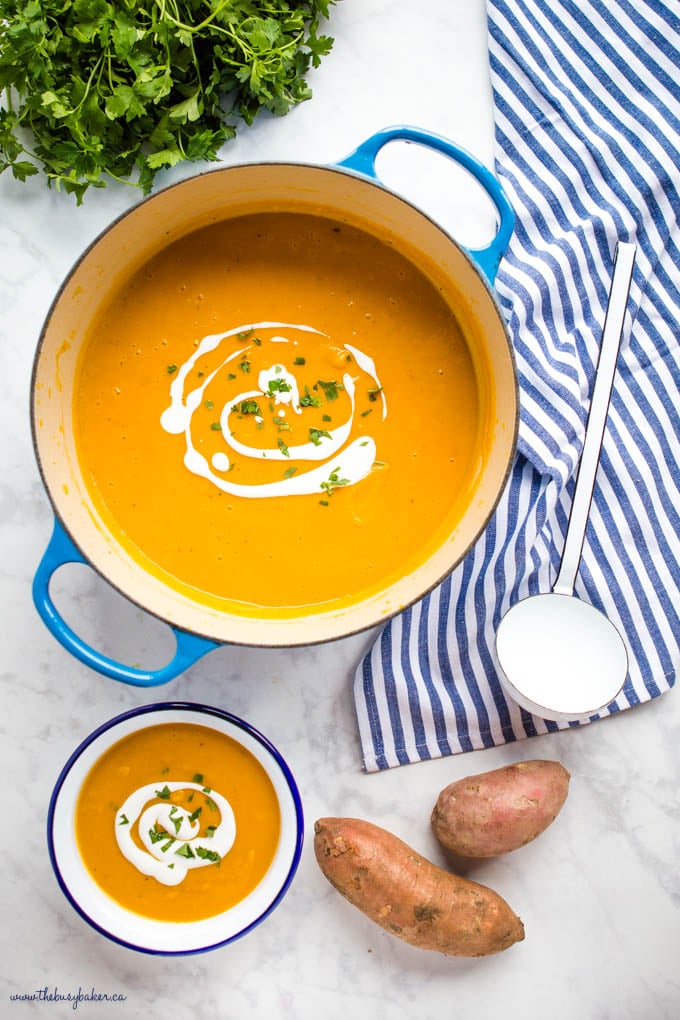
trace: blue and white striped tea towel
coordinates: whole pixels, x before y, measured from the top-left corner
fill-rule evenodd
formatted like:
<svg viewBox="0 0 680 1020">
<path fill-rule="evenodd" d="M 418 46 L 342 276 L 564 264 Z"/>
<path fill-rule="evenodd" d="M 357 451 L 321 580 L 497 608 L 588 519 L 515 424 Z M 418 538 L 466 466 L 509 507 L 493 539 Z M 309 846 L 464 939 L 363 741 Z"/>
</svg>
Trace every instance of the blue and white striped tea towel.
<svg viewBox="0 0 680 1020">
<path fill-rule="evenodd" d="M 495 285 L 516 348 L 521 396 L 519 443 L 511 478 L 489 527 L 454 573 L 431 594 L 387 625 L 355 674 L 355 696 L 365 769 L 369 771 L 509 742 L 559 728 L 516 707 L 499 686 L 494 637 L 500 617 L 518 598 L 551 588 L 559 564 L 579 459 L 617 239 L 638 242 L 636 269 L 576 594 L 604 611 L 627 639 L 631 667 L 622 696 L 604 714 L 612 714 L 660 695 L 673 684 L 680 659 L 680 10 L 679 0 L 488 0 L 489 46 L 495 105 L 497 171 L 517 214 L 516 230 Z"/>
</svg>

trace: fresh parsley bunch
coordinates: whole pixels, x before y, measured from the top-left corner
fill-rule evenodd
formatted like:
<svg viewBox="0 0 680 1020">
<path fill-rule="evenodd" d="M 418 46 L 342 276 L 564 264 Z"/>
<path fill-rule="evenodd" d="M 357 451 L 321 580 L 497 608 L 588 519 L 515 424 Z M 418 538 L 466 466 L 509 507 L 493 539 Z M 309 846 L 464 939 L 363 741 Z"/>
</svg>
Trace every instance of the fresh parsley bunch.
<svg viewBox="0 0 680 1020">
<path fill-rule="evenodd" d="M 235 135 L 238 121 L 250 124 L 262 107 L 280 116 L 311 95 L 305 76 L 331 50 L 333 39 L 318 32 L 334 0 L 138 0 L 0 0 L 0 172 L 9 169 L 18 181 L 44 170 L 49 181 L 75 194 L 79 205 L 88 186 L 103 187 L 108 177 L 138 184 L 146 195 L 151 189 L 157 171 L 183 161 L 215 160 L 222 144 Z"/>
</svg>

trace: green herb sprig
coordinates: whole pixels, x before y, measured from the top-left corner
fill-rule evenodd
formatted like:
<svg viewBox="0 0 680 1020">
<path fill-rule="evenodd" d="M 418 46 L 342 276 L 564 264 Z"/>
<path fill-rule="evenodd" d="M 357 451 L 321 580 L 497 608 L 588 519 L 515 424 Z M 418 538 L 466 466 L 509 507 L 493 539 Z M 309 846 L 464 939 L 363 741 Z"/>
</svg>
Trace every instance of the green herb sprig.
<svg viewBox="0 0 680 1020">
<path fill-rule="evenodd" d="M 320 488 L 326 492 L 329 496 L 332 495 L 335 488 L 342 487 L 349 484 L 349 479 L 343 478 L 340 477 L 340 468 L 338 467 L 332 470 L 327 480 L 320 483 Z"/>
<path fill-rule="evenodd" d="M 214 161 L 222 144 L 235 136 L 238 124 L 251 124 L 262 108 L 280 117 L 312 95 L 306 77 L 332 49 L 333 39 L 319 32 L 333 0 L 131 0 L 0 0 L 0 172 L 7 169 L 21 182 L 43 170 L 49 183 L 74 194 L 79 205 L 88 187 L 104 187 L 109 178 L 138 185 L 147 195 L 159 170 L 186 161 Z"/>
</svg>

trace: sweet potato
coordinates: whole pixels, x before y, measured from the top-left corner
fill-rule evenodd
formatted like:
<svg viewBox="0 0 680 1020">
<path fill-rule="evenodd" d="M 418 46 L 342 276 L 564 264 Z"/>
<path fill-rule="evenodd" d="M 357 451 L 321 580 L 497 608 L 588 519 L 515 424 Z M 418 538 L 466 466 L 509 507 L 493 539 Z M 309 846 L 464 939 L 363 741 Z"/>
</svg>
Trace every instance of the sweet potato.
<svg viewBox="0 0 680 1020">
<path fill-rule="evenodd" d="M 484 886 L 452 874 L 430 862 L 391 833 L 367 821 L 350 818 L 324 818 L 316 821 L 314 846 L 317 861 L 326 878 L 346 899 L 388 932 L 416 947 L 438 951 L 451 956 L 479 957 L 499 952 L 524 939 L 523 923 L 498 894 Z"/>
<path fill-rule="evenodd" d="M 514 764 L 456 781 L 441 791 L 432 813 L 431 821 L 435 834 L 444 847 L 460 856 L 479 858 L 493 857 L 520 848 L 536 838 L 552 823 L 562 807 L 568 794 L 570 774 L 559 762 L 545 760 L 534 760 Z"/>
</svg>

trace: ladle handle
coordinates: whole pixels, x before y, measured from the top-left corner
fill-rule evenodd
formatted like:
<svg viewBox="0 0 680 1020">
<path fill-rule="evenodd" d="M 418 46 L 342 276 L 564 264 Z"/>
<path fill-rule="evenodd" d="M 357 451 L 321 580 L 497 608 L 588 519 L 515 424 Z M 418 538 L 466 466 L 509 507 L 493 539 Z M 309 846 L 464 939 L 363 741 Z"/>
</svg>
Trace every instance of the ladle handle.
<svg viewBox="0 0 680 1020">
<path fill-rule="evenodd" d="M 636 253 L 636 244 L 629 242 L 617 242 L 611 285 L 583 447 L 560 567 L 553 589 L 557 594 L 572 595 L 583 546 L 611 396 Z"/>
</svg>

